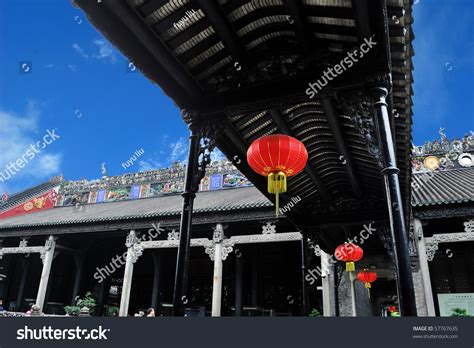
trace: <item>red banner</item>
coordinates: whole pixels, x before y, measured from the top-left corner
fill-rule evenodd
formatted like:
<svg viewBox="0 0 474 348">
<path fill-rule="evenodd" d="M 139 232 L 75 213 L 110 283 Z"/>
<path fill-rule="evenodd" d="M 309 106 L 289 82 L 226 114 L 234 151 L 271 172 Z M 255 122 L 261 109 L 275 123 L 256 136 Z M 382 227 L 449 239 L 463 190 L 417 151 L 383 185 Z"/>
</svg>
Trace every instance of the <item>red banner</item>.
<svg viewBox="0 0 474 348">
<path fill-rule="evenodd" d="M 56 198 L 56 190 L 50 190 L 42 195 L 34 198 L 24 203 L 18 205 L 0 214 L 0 219 L 3 219 L 11 217 L 45 210 L 54 207 L 55 202 Z"/>
</svg>

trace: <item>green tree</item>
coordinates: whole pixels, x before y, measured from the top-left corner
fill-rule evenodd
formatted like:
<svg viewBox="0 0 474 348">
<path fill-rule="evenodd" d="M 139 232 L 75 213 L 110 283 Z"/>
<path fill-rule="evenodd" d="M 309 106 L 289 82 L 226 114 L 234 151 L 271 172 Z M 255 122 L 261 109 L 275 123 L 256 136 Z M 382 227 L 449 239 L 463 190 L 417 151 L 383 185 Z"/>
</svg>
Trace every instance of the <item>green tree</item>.
<svg viewBox="0 0 474 348">
<path fill-rule="evenodd" d="M 313 308 L 309 315 L 309 317 L 320 317 L 321 315 L 321 313 L 315 308 Z"/>
<path fill-rule="evenodd" d="M 97 305 L 96 300 L 93 296 L 91 292 L 86 292 L 84 298 L 77 298 L 76 303 L 76 305 L 72 306 L 65 306 L 64 309 L 67 314 L 73 316 L 77 316 L 79 313 L 81 308 L 86 307 L 89 309 L 89 312 L 92 316 L 94 312 Z"/>
</svg>

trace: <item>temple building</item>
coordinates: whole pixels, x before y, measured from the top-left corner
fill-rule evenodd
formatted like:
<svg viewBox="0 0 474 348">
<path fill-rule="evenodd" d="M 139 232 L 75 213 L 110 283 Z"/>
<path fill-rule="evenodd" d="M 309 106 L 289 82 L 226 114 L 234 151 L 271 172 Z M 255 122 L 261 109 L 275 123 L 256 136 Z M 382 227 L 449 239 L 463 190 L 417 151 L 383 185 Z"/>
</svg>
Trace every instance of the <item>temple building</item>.
<svg viewBox="0 0 474 348">
<path fill-rule="evenodd" d="M 94 315 L 114 315 L 120 310 L 120 315 L 130 315 L 150 307 L 157 308 L 160 315 L 170 315 L 178 241 L 185 166 L 176 162 L 171 168 L 117 176 L 105 176 L 97 180 L 66 181 L 61 176 L 9 197 L 0 207 L 1 264 L 0 297 L 10 312 L 25 312 L 32 303 L 41 303 L 45 313 L 65 314 L 63 307 L 75 303 L 75 298 L 90 291 L 99 303 Z M 191 248 L 188 296 L 184 300 L 187 315 L 258 316 L 307 315 L 314 309 L 327 316 L 354 316 L 348 276 L 340 263 L 320 248 L 316 238 L 310 237 L 305 251 L 301 233 L 281 214 L 276 218 L 273 204 L 261 193 L 227 160 L 211 162 L 201 182 L 195 200 Z M 445 315 L 446 296 L 471 296 L 474 292 L 474 260 L 471 252 L 474 241 L 473 221 L 474 213 L 474 144 L 472 136 L 449 142 L 441 131 L 442 139 L 412 148 L 412 216 L 410 234 L 410 253 L 419 315 Z M 362 283 L 355 283 L 356 316 L 386 316 L 389 308 L 398 306 L 393 256 L 387 229 L 376 220 L 347 226 L 345 232 L 369 254 L 356 264 L 356 270 L 373 269 L 379 277 L 372 285 L 370 298 Z M 295 199 L 280 208 L 283 213 L 298 206 L 299 200 Z M 216 266 L 219 270 L 217 285 L 214 277 Z"/>
<path fill-rule="evenodd" d="M 163 170 L 111 177 L 103 169 L 103 177 L 96 181 L 69 182 L 60 177 L 9 198 L 1 207 L 0 228 L 3 277 L 0 292 L 11 310 L 24 310 L 31 301 L 46 313 L 61 313 L 62 307 L 90 290 L 98 301 L 96 315 L 116 313 L 124 317 L 151 306 L 164 315 L 272 315 L 381 316 L 450 315 L 453 308 L 469 310 L 472 287 L 472 257 L 468 252 L 473 218 L 472 135 L 450 142 L 441 130 L 442 140 L 416 147 L 412 145 L 413 2 L 408 0 L 101 0 L 73 0 L 73 4 L 87 16 L 87 20 L 143 74 L 175 102 L 190 132 L 187 166 L 176 165 Z M 308 153 L 300 171 L 290 176 L 278 196 L 267 180 L 273 173 L 255 171 L 246 156 L 251 145 L 267 136 L 291 138 Z M 211 162 L 211 154 L 216 146 L 229 161 Z M 339 254 L 341 248 L 357 245 L 357 251 Z"/>
</svg>

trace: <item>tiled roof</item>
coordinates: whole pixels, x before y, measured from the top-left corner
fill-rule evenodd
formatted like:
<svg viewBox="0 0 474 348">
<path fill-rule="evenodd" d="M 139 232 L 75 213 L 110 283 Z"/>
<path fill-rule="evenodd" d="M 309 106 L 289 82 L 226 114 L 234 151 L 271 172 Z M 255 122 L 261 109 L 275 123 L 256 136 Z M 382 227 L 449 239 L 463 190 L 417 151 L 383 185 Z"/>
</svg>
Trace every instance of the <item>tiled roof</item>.
<svg viewBox="0 0 474 348">
<path fill-rule="evenodd" d="M 432 174 L 424 173 L 412 174 L 412 207 L 418 207 L 442 204 L 474 202 L 474 167 L 433 172 Z"/>
<path fill-rule="evenodd" d="M 63 207 L 57 207 L 40 212 L 10 218 L 0 221 L 0 229 L 19 227 L 28 227 L 61 225 L 79 223 L 103 222 L 127 219 L 144 218 L 179 215 L 182 208 L 182 198 L 180 194 L 173 194 L 160 197 L 94 204 L 90 204 L 78 207 L 71 206 Z M 226 211 L 262 208 L 269 208 L 273 206 L 271 202 L 254 187 L 227 189 L 197 193 L 194 203 L 194 213 Z"/>
<path fill-rule="evenodd" d="M 57 207 L 40 212 L 8 218 L 0 221 L 0 230 L 8 228 L 63 225 L 77 223 L 86 223 L 114 221 L 128 219 L 162 217 L 180 215 L 182 207 L 182 198 L 180 194 L 171 194 L 158 197 L 96 204 L 90 204 L 79 207 L 68 206 L 62 207 Z M 417 207 L 455 203 L 474 202 L 474 167 L 453 170 L 434 172 L 434 174 L 413 174 L 412 197 L 412 206 Z M 227 189 L 197 193 L 194 205 L 194 212 L 198 214 L 207 212 L 230 211 L 261 208 L 272 208 L 272 203 L 254 187 Z"/>
</svg>

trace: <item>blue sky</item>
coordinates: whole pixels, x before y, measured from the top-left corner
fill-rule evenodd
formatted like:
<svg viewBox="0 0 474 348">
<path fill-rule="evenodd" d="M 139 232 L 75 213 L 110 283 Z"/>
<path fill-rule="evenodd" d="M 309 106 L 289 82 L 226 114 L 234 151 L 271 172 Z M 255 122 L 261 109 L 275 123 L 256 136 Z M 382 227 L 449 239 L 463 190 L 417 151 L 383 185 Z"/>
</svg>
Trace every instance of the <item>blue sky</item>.
<svg viewBox="0 0 474 348">
<path fill-rule="evenodd" d="M 90 25 L 81 11 L 74 8 L 68 0 L 0 0 L 0 170 L 4 169 L 6 164 L 21 157 L 30 145 L 42 139 L 48 130 L 54 129 L 60 138 L 46 147 L 9 181 L 0 184 L 0 193 L 6 191 L 12 193 L 40 183 L 61 172 L 69 180 L 97 178 L 101 176 L 101 163 L 105 161 L 108 174 L 113 175 L 166 166 L 176 160 L 184 160 L 186 156 L 188 131 L 172 101 L 161 93 L 160 88 L 150 82 L 139 73 L 127 70 L 128 60 L 116 50 Z M 438 127 L 445 126 L 448 137 L 460 137 L 474 128 L 473 115 L 474 0 L 420 0 L 414 7 L 415 26 L 414 119 L 413 140 L 417 145 L 425 140 L 438 138 Z M 134 165 L 126 169 L 122 165 L 140 148 L 145 152 Z"/>
</svg>

